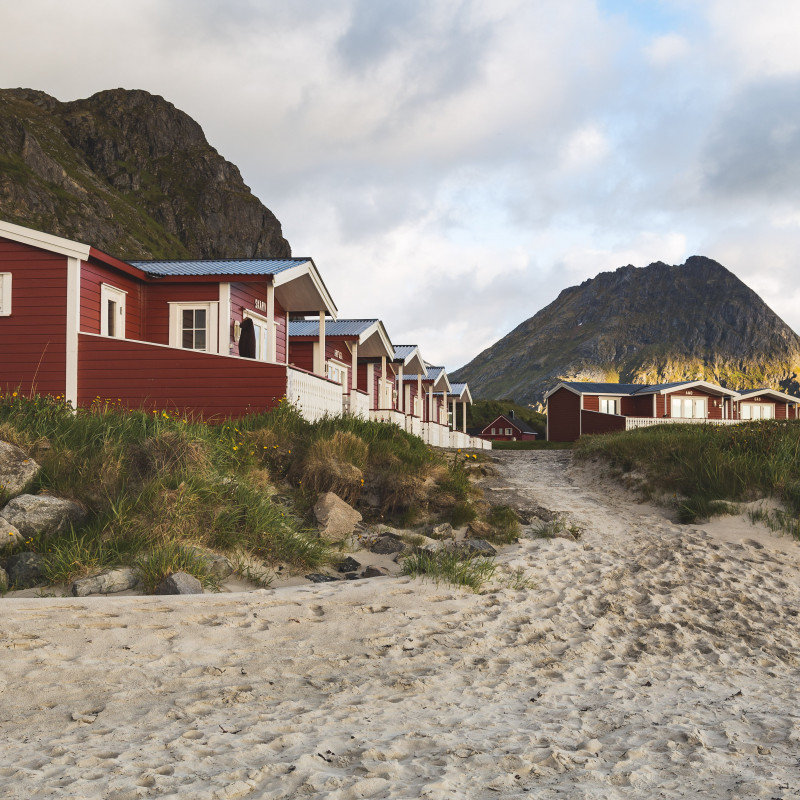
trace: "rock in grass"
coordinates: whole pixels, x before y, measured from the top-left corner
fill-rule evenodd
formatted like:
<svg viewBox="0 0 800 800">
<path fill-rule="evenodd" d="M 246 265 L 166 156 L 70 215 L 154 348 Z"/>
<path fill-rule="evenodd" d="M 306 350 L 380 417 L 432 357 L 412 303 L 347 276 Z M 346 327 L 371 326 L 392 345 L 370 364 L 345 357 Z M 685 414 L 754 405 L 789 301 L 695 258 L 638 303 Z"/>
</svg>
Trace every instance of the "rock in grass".
<svg viewBox="0 0 800 800">
<path fill-rule="evenodd" d="M 430 531 L 430 535 L 432 538 L 439 539 L 453 538 L 454 534 L 452 525 L 449 523 L 442 523 L 432 527 Z"/>
<path fill-rule="evenodd" d="M 231 575 L 234 570 L 234 566 L 230 560 L 225 556 L 197 546 L 192 546 L 187 549 L 201 561 L 211 576 L 219 580 L 223 580 Z"/>
<path fill-rule="evenodd" d="M 131 568 L 121 568 L 104 572 L 74 581 L 71 588 L 72 596 L 83 597 L 94 594 L 108 594 L 134 588 L 139 583 L 139 576 L 137 571 Z"/>
<path fill-rule="evenodd" d="M 13 497 L 20 493 L 31 480 L 36 477 L 40 469 L 39 465 L 20 448 L 4 441 L 0 441 L 0 496 Z"/>
<path fill-rule="evenodd" d="M 480 520 L 476 520 L 469 523 L 467 527 L 467 533 L 474 539 L 484 539 L 493 534 L 493 527 L 488 523 Z"/>
<path fill-rule="evenodd" d="M 32 552 L 22 552 L 9 557 L 6 566 L 9 586 L 19 589 L 29 588 L 44 583 L 44 555 Z"/>
<path fill-rule="evenodd" d="M 48 536 L 65 531 L 72 525 L 76 526 L 83 522 L 86 516 L 85 510 L 75 502 L 62 498 L 46 495 L 36 495 L 24 494 L 13 499 L 5 506 L 0 515 L 17 528 L 22 537 Z"/>
<path fill-rule="evenodd" d="M 16 545 L 24 542 L 24 538 L 20 533 L 17 528 L 4 518 L 0 516 L 0 551 L 12 548 Z"/>
<path fill-rule="evenodd" d="M 320 573 L 312 573 L 304 576 L 306 579 L 314 583 L 334 582 L 342 579 L 335 576 L 328 575 Z"/>
<path fill-rule="evenodd" d="M 470 555 L 489 557 L 494 557 L 497 553 L 496 549 L 489 543 L 481 539 L 468 539 L 459 544 L 458 549 Z"/>
<path fill-rule="evenodd" d="M 397 536 L 389 534 L 381 534 L 374 542 L 370 548 L 371 552 L 378 554 L 393 554 L 403 552 L 406 548 L 405 543 Z"/>
<path fill-rule="evenodd" d="M 321 496 L 315 505 L 313 511 L 318 524 L 321 537 L 333 541 L 340 541 L 352 535 L 356 526 L 362 519 L 362 515 L 334 493 L 328 492 Z"/>
<path fill-rule="evenodd" d="M 342 561 L 337 565 L 337 571 L 341 573 L 346 573 L 353 572 L 360 568 L 361 564 L 353 558 L 348 556 Z"/>
<path fill-rule="evenodd" d="M 203 593 L 203 588 L 201 582 L 193 576 L 184 572 L 177 572 L 169 575 L 161 581 L 156 590 L 156 595 L 180 595 L 199 594 Z"/>
</svg>

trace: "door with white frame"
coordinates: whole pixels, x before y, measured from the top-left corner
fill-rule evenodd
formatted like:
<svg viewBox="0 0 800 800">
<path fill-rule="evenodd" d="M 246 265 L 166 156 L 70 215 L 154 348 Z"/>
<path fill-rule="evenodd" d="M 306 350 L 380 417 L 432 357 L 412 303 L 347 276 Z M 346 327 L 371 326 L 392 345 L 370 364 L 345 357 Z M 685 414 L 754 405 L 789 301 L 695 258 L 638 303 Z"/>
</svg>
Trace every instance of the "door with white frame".
<svg viewBox="0 0 800 800">
<path fill-rule="evenodd" d="M 707 419 L 707 399 L 703 397 L 671 397 L 671 416 L 674 418 L 703 419 Z"/>
<path fill-rule="evenodd" d="M 271 348 L 272 342 L 277 335 L 277 329 L 278 325 L 277 321 L 273 322 L 273 329 L 270 333 L 269 321 L 266 317 L 248 309 L 243 312 L 243 317 L 251 319 L 253 323 L 256 343 L 256 350 L 255 359 L 262 361 L 272 361 Z"/>
<path fill-rule="evenodd" d="M 126 311 L 126 292 L 107 284 L 101 284 L 100 301 L 100 335 L 123 339 L 125 338 Z"/>
<path fill-rule="evenodd" d="M 741 403 L 741 420 L 748 420 L 775 419 L 774 404 L 757 403 Z"/>
</svg>

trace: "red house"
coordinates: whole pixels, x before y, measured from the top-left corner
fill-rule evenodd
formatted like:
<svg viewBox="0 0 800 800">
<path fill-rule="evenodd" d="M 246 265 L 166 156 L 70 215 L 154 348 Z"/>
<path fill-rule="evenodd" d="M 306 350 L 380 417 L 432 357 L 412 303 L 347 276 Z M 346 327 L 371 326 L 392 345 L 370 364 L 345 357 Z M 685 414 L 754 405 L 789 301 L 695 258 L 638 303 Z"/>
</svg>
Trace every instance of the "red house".
<svg viewBox="0 0 800 800">
<path fill-rule="evenodd" d="M 90 246 L 0 221 L 0 390 L 60 394 L 77 407 L 108 399 L 133 408 L 173 409 L 213 416 L 240 415 L 269 408 L 288 395 L 310 419 L 341 409 L 341 387 L 323 375 L 288 366 L 288 315 L 336 316 L 335 306 L 311 258 L 124 262 Z M 239 336 L 246 330 L 250 339 L 250 358 L 239 357 Z"/>
<path fill-rule="evenodd" d="M 482 438 L 490 440 L 513 441 L 528 441 L 537 439 L 537 432 L 532 429 L 528 424 L 521 420 L 516 418 L 513 410 L 506 415 L 501 415 L 483 428 L 478 435 Z"/>
<path fill-rule="evenodd" d="M 800 404 L 800 399 L 778 391 L 766 388 L 761 388 L 740 393 L 736 402 L 738 418 L 742 420 L 777 419 L 795 419 L 800 418 L 798 408 Z"/>
<path fill-rule="evenodd" d="M 686 381 L 654 385 L 578 382 L 561 382 L 545 395 L 547 406 L 547 440 L 552 441 L 574 441 L 584 434 L 593 434 L 624 430 L 669 422 L 710 422 L 725 424 L 739 421 L 737 408 L 738 392 L 703 381 Z"/>
</svg>

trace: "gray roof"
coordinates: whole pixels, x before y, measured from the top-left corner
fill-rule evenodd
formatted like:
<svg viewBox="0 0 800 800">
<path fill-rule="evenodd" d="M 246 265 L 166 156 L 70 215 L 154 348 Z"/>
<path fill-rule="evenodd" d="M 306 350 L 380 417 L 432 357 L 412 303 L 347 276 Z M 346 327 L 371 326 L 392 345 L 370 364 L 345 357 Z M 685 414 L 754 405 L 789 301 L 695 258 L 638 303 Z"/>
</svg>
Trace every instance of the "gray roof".
<svg viewBox="0 0 800 800">
<path fill-rule="evenodd" d="M 308 258 L 273 259 L 253 258 L 247 259 L 178 260 L 160 261 L 129 261 L 130 264 L 153 276 L 198 276 L 221 275 L 274 275 L 302 264 L 308 262 Z"/>
<path fill-rule="evenodd" d="M 377 323 L 377 319 L 341 319 L 334 321 L 326 321 L 325 331 L 327 336 L 359 336 L 372 326 Z M 292 320 L 289 324 L 289 336 L 319 336 L 319 320 Z"/>
<path fill-rule="evenodd" d="M 445 368 L 441 366 L 434 366 L 426 365 L 427 379 L 432 380 L 436 380 L 445 372 Z"/>
<path fill-rule="evenodd" d="M 415 345 L 394 345 L 394 360 L 404 360 L 419 346 Z"/>
<path fill-rule="evenodd" d="M 467 386 L 467 382 L 459 382 L 455 383 L 451 383 L 451 390 L 448 394 L 458 395 L 462 393 Z"/>
<path fill-rule="evenodd" d="M 535 434 L 539 432 L 532 428 L 523 420 L 515 416 L 511 416 L 504 414 L 502 414 L 482 428 L 481 427 L 481 432 L 487 430 L 501 418 L 507 421 L 511 425 L 524 433 Z"/>
<path fill-rule="evenodd" d="M 649 390 L 651 386 L 640 384 L 601 383 L 589 382 L 568 382 L 566 381 L 562 384 L 582 393 L 595 394 L 605 394 L 632 395 L 642 390 Z"/>
</svg>

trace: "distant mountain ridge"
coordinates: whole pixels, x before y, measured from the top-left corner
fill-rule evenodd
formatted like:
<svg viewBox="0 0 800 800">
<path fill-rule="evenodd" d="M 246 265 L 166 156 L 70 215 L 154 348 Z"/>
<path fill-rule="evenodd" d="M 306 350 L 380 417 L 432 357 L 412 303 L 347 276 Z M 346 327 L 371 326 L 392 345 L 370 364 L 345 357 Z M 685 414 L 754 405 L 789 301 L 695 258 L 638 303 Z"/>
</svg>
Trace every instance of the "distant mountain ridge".
<svg viewBox="0 0 800 800">
<path fill-rule="evenodd" d="M 100 92 L 87 99 L 64 103 L 42 92 L 28 89 L 0 90 L 0 219 L 84 242 L 116 256 L 129 259 L 171 258 L 288 257 L 292 253 L 275 216 L 249 191 L 237 167 L 224 159 L 209 145 L 199 124 L 161 97 L 143 91 L 118 89 Z"/>
<path fill-rule="evenodd" d="M 800 395 L 800 337 L 769 308 L 758 295 L 722 265 L 704 256 L 691 256 L 683 265 L 671 266 L 659 261 L 641 269 L 628 265 L 563 290 L 557 299 L 450 376 L 453 380 L 469 382 L 473 395 L 480 398 L 512 398 L 521 403 L 541 403 L 545 392 L 560 380 L 574 380 L 651 383 L 702 378 L 735 389 L 769 386 Z"/>
</svg>

